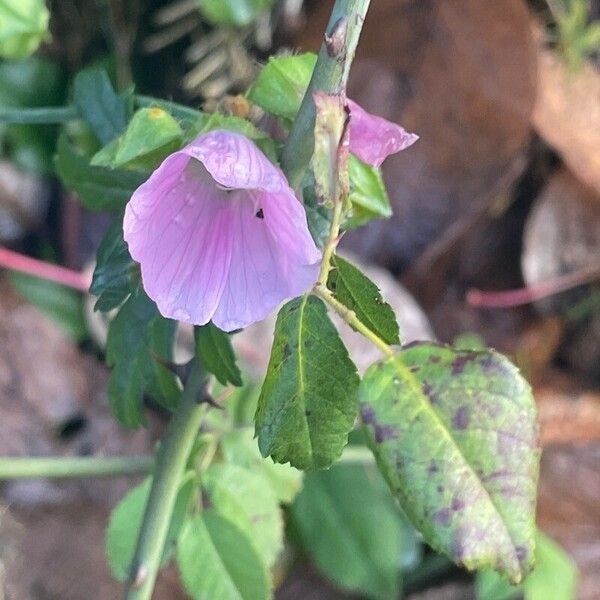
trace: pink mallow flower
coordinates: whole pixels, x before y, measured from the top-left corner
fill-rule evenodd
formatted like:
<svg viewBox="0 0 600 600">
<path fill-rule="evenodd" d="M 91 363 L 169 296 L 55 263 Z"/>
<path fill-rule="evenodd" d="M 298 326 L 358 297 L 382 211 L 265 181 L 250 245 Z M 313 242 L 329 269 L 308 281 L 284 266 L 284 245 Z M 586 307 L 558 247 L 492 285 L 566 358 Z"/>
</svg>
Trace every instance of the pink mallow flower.
<svg viewBox="0 0 600 600">
<path fill-rule="evenodd" d="M 369 165 L 379 167 L 388 156 L 406 149 L 419 139 L 418 135 L 407 132 L 402 127 L 383 118 L 369 113 L 354 101 L 347 99 L 347 105 L 350 112 L 349 137 L 349 148 L 350 152 Z"/>
<path fill-rule="evenodd" d="M 301 295 L 312 287 L 318 277 L 321 254 L 309 233 L 305 211 L 281 172 L 247 137 L 228 131 L 216 130 L 199 137 L 183 149 L 167 157 L 146 182 L 135 191 L 126 208 L 124 220 L 124 235 L 132 257 L 140 263 L 144 289 L 155 302 L 163 316 L 198 325 L 211 321 L 225 332 L 239 329 L 264 318 L 284 300 Z"/>
</svg>

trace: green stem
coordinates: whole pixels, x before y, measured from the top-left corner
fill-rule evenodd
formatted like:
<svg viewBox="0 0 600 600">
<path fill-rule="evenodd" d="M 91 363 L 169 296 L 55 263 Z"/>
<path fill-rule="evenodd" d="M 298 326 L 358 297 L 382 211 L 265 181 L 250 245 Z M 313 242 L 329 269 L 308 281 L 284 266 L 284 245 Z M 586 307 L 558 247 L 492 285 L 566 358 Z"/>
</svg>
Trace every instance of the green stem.
<svg viewBox="0 0 600 600">
<path fill-rule="evenodd" d="M 106 477 L 143 474 L 151 472 L 155 459 L 151 456 L 123 456 L 121 457 L 78 457 L 0 458 L 0 480 L 51 478 L 65 478 Z"/>
<path fill-rule="evenodd" d="M 310 161 L 314 148 L 315 107 L 313 97 L 314 91 L 322 91 L 329 94 L 340 94 L 345 92 L 349 72 L 354 56 L 365 17 L 371 0 L 336 0 L 327 28 L 326 33 L 310 83 L 283 150 L 281 164 L 291 186 L 296 189 L 300 184 L 305 171 Z"/>
<path fill-rule="evenodd" d="M 343 212 L 344 198 L 335 202 L 332 217 L 328 239 L 323 250 L 323 254 L 318 282 L 320 286 L 326 287 L 328 276 L 331 269 L 331 260 L 335 252 L 339 238 L 342 215 Z"/>
<path fill-rule="evenodd" d="M 345 447 L 341 456 L 337 464 L 352 465 L 375 466 L 375 461 L 374 456 L 370 449 L 364 446 L 349 446 L 351 445 Z"/>
<path fill-rule="evenodd" d="M 24 108 L 0 108 L 0 122 L 10 124 L 55 124 L 67 122 L 78 118 L 78 112 L 75 106 L 67 106 L 63 107 Z"/>
<path fill-rule="evenodd" d="M 147 600 L 151 598 L 163 551 L 175 503 L 187 462 L 203 416 L 207 405 L 202 400 L 206 390 L 206 379 L 195 360 L 180 401 L 159 447 L 151 489 L 143 520 L 131 569 L 130 578 L 125 591 L 125 600 Z"/>
<path fill-rule="evenodd" d="M 148 107 L 161 107 L 177 118 L 188 121 L 192 120 L 193 121 L 197 120 L 199 116 L 199 111 L 190 107 L 170 101 L 157 99 L 152 97 L 141 95 L 135 95 L 135 102 L 136 106 L 141 108 Z"/>
</svg>

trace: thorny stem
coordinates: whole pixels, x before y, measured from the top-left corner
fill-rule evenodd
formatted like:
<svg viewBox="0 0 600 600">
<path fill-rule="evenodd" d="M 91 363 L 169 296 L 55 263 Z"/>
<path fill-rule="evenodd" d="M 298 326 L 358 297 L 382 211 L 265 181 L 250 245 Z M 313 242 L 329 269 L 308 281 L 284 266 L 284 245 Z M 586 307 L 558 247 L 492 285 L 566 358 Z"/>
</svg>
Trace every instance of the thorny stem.
<svg viewBox="0 0 600 600">
<path fill-rule="evenodd" d="M 116 457 L 22 457 L 0 458 L 0 480 L 59 478 L 110 477 L 146 474 L 152 471 L 154 463 L 154 456 L 121 456 Z"/>
<path fill-rule="evenodd" d="M 318 91 L 330 94 L 340 94 L 345 92 L 348 77 L 370 0 L 336 0 L 326 31 L 325 38 L 320 50 L 318 58 L 310 83 L 283 150 L 281 162 L 284 171 L 292 188 L 296 189 L 300 184 L 314 150 L 314 129 L 316 112 L 313 95 Z"/>
<path fill-rule="evenodd" d="M 157 575 L 174 507 L 187 462 L 203 416 L 207 405 L 205 401 L 207 381 L 196 360 L 194 362 L 178 406 L 175 411 L 158 450 L 150 493 L 139 535 L 130 575 L 125 591 L 125 600 L 150 600 Z"/>
</svg>

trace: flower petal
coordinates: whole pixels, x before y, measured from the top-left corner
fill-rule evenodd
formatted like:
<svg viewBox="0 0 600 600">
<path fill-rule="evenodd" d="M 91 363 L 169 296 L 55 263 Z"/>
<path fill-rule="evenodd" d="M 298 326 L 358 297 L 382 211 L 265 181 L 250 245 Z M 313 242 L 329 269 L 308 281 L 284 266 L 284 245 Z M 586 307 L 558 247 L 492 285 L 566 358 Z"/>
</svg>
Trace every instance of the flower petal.
<svg viewBox="0 0 600 600">
<path fill-rule="evenodd" d="M 390 155 L 402 151 L 418 141 L 418 135 L 405 131 L 402 127 L 383 118 L 369 113 L 349 98 L 347 102 L 350 113 L 350 152 L 367 164 L 378 167 Z"/>
<path fill-rule="evenodd" d="M 278 192 L 288 188 L 287 180 L 279 168 L 270 161 L 251 140 L 240 134 L 224 130 L 215 130 L 200 136 L 179 152 L 194 158 L 202 163 L 218 184 L 227 188 L 236 189 L 250 189 L 274 192 Z"/>
<path fill-rule="evenodd" d="M 242 328 L 264 318 L 284 300 L 301 295 L 311 288 L 317 280 L 321 256 L 309 233 L 304 210 L 289 188 L 287 193 L 278 194 L 241 192 L 235 209 L 232 256 L 228 280 L 219 305 L 212 320 L 220 328 L 226 331 Z"/>
<path fill-rule="evenodd" d="M 177 152 L 166 159 L 145 183 L 136 190 L 126 208 L 124 223 L 124 236 L 133 258 L 140 263 L 145 292 L 156 302 L 162 316 L 200 325 L 207 323 L 215 312 L 225 286 L 231 258 L 232 239 L 231 214 L 232 205 L 225 191 L 219 190 L 204 167 L 184 154 Z"/>
</svg>

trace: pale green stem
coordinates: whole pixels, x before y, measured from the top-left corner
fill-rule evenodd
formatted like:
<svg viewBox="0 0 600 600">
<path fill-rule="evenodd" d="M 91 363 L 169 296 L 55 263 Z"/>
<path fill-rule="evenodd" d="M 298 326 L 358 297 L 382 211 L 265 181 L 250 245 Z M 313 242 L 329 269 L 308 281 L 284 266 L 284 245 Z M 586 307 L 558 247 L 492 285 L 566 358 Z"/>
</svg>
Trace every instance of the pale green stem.
<svg viewBox="0 0 600 600">
<path fill-rule="evenodd" d="M 174 413 L 158 450 L 150 493 L 143 520 L 131 569 L 130 578 L 126 586 L 125 600 L 150 600 L 152 595 L 174 507 L 187 462 L 203 416 L 207 405 L 203 400 L 206 393 L 206 379 L 195 360 L 179 404 Z"/>
<path fill-rule="evenodd" d="M 108 477 L 147 474 L 152 470 L 154 463 L 154 456 L 122 456 L 120 457 L 78 457 L 0 458 L 0 480 L 62 478 Z"/>
<path fill-rule="evenodd" d="M 308 88 L 294 122 L 282 153 L 281 164 L 291 186 L 295 189 L 299 186 L 314 150 L 314 142 L 315 108 L 313 95 L 317 90 L 329 94 L 340 94 L 345 93 L 348 77 L 370 0 L 336 0 L 326 31 L 325 39 L 321 47 L 316 65 Z"/>
<path fill-rule="evenodd" d="M 328 276 L 331 269 L 331 260 L 335 252 L 338 242 L 340 233 L 340 229 L 344 203 L 343 199 L 340 199 L 335 202 L 332 216 L 332 220 L 327 241 L 323 250 L 323 254 L 318 282 L 320 286 L 326 287 Z"/>
</svg>

